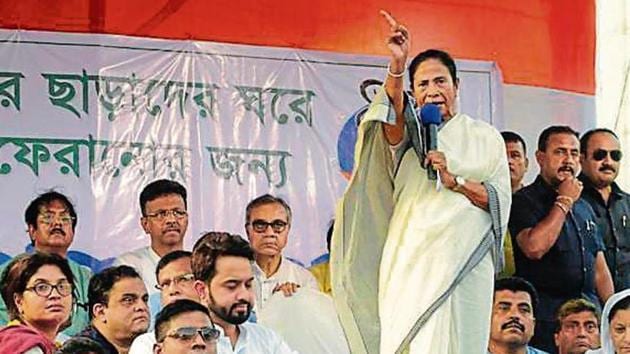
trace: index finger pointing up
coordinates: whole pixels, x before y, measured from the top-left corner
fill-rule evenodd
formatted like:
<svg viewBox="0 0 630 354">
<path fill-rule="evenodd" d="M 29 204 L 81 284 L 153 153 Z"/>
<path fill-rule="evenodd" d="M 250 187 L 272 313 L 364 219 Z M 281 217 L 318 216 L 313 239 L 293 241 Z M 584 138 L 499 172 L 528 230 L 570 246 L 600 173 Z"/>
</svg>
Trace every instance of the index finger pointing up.
<svg viewBox="0 0 630 354">
<path fill-rule="evenodd" d="M 388 13 L 388 12 L 384 10 L 380 10 L 380 14 L 386 19 L 390 26 L 392 31 L 394 31 L 398 29 L 399 25 L 395 18 Z"/>
</svg>

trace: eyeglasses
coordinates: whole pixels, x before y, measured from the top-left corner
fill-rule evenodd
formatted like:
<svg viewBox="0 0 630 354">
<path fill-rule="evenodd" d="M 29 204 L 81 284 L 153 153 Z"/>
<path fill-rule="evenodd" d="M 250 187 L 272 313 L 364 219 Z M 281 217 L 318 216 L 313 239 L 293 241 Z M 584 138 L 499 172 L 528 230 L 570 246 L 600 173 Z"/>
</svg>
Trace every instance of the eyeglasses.
<svg viewBox="0 0 630 354">
<path fill-rule="evenodd" d="M 162 221 L 166 219 L 170 216 L 172 215 L 175 219 L 181 219 L 185 218 L 188 214 L 186 211 L 180 210 L 162 210 L 151 214 L 147 214 L 146 217 L 150 218 L 154 218 L 159 221 Z"/>
<path fill-rule="evenodd" d="M 48 225 L 52 224 L 58 217 L 62 225 L 68 225 L 72 223 L 76 218 L 66 213 L 62 214 L 46 213 L 40 213 L 39 215 L 41 218 L 41 222 L 44 224 Z"/>
<path fill-rule="evenodd" d="M 41 297 L 48 298 L 51 294 L 53 289 L 56 289 L 59 295 L 66 297 L 72 293 L 72 284 L 67 281 L 62 281 L 55 285 L 53 285 L 45 282 L 41 282 L 34 285 L 35 286 L 25 288 L 25 291 L 33 291 L 37 295 Z"/>
<path fill-rule="evenodd" d="M 169 279 L 165 279 L 164 281 L 159 284 L 155 285 L 155 288 L 160 291 L 169 287 L 172 285 L 178 286 L 181 284 L 189 283 L 193 281 L 194 279 L 194 274 L 190 273 L 186 273 Z"/>
<path fill-rule="evenodd" d="M 194 339 L 196 335 L 200 334 L 204 342 L 210 342 L 218 339 L 220 334 L 219 330 L 209 326 L 204 327 L 182 327 L 175 330 L 165 335 L 165 337 L 169 337 L 174 338 L 181 341 L 190 341 Z"/>
<path fill-rule="evenodd" d="M 584 328 L 584 330 L 588 333 L 592 333 L 596 331 L 598 327 L 595 323 L 591 322 L 583 323 L 574 322 L 570 322 L 568 323 L 563 323 L 562 326 L 563 329 L 569 332 L 577 332 L 580 328 Z"/>
<path fill-rule="evenodd" d="M 619 162 L 622 158 L 623 154 L 620 150 L 610 150 L 598 149 L 593 152 L 592 156 L 595 161 L 601 161 L 605 159 L 608 154 L 610 154 L 611 159 L 615 161 L 615 162 Z"/>
<path fill-rule="evenodd" d="M 262 232 L 266 231 L 269 226 L 271 226 L 272 230 L 276 232 L 280 232 L 284 231 L 288 223 L 284 221 L 280 220 L 274 220 L 271 222 L 267 222 L 263 220 L 256 220 L 251 223 L 250 224 L 254 230 L 254 231 L 258 232 Z"/>
</svg>

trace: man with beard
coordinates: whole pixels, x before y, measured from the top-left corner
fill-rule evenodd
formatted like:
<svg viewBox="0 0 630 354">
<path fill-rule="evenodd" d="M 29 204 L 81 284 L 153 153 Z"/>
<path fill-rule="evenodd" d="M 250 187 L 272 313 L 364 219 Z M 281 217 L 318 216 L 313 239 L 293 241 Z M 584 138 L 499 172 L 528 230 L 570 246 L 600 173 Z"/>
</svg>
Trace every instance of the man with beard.
<svg viewBox="0 0 630 354">
<path fill-rule="evenodd" d="M 255 255 L 256 304 L 260 310 L 273 294 L 281 290 L 286 297 L 296 292 L 299 287 L 306 287 L 319 291 L 319 287 L 315 278 L 308 270 L 284 257 L 281 253 L 287 244 L 291 223 L 292 212 L 288 204 L 281 198 L 266 194 L 249 202 L 246 208 L 246 221 L 245 226 L 248 238 Z"/>
<path fill-rule="evenodd" d="M 583 170 L 579 178 L 584 184 L 583 197 L 595 211 L 597 225 L 602 231 L 603 240 L 606 247 L 604 254 L 613 278 L 615 289 L 619 291 L 630 287 L 630 195 L 620 189 L 615 180 L 619 172 L 622 154 L 618 138 L 612 130 L 600 128 L 588 131 L 582 136 L 580 145 L 581 159 Z"/>
<path fill-rule="evenodd" d="M 238 353 L 242 352 L 262 354 L 271 353 L 281 354 L 288 353 L 294 353 L 282 339 L 273 331 L 263 326 L 250 322 L 246 322 L 250 315 L 255 298 L 253 286 L 254 282 L 253 268 L 254 254 L 248 243 L 238 235 L 216 232 L 210 232 L 201 237 L 196 243 L 193 249 L 192 268 L 196 279 L 195 286 L 202 299 L 206 300 L 213 322 L 217 324 L 223 332 L 218 341 L 218 353 Z"/>
<path fill-rule="evenodd" d="M 546 352 L 527 346 L 533 335 L 535 322 L 534 311 L 538 301 L 538 297 L 535 289 L 530 283 L 521 278 L 515 277 L 510 277 L 495 281 L 491 323 L 491 329 L 488 354 L 546 354 Z"/>
<path fill-rule="evenodd" d="M 89 288 L 89 312 L 91 320 L 91 324 L 75 337 L 86 337 L 96 341 L 106 354 L 127 354 L 134 339 L 147 331 L 150 323 L 150 316 L 148 310 L 148 295 L 144 283 L 137 272 L 132 267 L 122 266 L 108 268 L 94 275 L 90 281 Z"/>
<path fill-rule="evenodd" d="M 155 271 L 157 265 L 161 257 L 173 251 L 183 249 L 183 239 L 188 226 L 187 197 L 186 189 L 176 181 L 161 179 L 148 184 L 141 193 L 139 198 L 142 216 L 140 222 L 144 232 L 150 236 L 150 246 L 140 248 L 126 253 L 120 256 L 115 260 L 114 265 L 128 265 L 139 271 L 145 283 L 150 295 L 157 293 Z M 151 309 L 152 313 L 156 313 L 158 309 Z"/>
<path fill-rule="evenodd" d="M 567 299 L 584 298 L 594 303 L 599 303 L 598 297 L 604 302 L 613 292 L 612 280 L 603 253 L 604 248 L 595 220 L 594 212 L 588 203 L 580 198 L 583 183 L 575 178 L 580 169 L 579 152 L 579 143 L 576 132 L 568 126 L 551 126 L 544 130 L 539 137 L 536 158 L 541 172 L 534 182 L 514 194 L 509 223 L 509 229 L 513 239 L 516 274 L 532 283 L 539 293 L 540 303 L 536 310 L 536 330 L 531 342 L 534 346 L 555 353 L 553 333 L 556 327 L 556 311 Z"/>
<path fill-rule="evenodd" d="M 599 348 L 600 344 L 599 318 L 599 314 L 595 305 L 583 299 L 572 299 L 563 304 L 558 311 L 557 319 L 558 323 L 554 338 L 558 350 L 558 354 L 584 354 L 587 350 Z"/>
<path fill-rule="evenodd" d="M 74 207 L 67 196 L 55 191 L 50 191 L 40 195 L 28 204 L 25 213 L 25 221 L 27 225 L 27 230 L 34 251 L 44 252 L 57 254 L 65 258 L 74 238 L 74 234 L 78 220 Z M 77 305 L 73 309 L 71 326 L 65 329 L 62 334 L 66 336 L 71 336 L 82 330 L 89 322 L 87 309 L 88 295 L 88 284 L 92 273 L 88 268 L 77 263 L 70 259 L 67 260 L 74 277 L 77 299 Z M 0 297 L 0 327 L 8 323 L 8 315 L 5 303 Z M 0 273 L 5 269 L 6 263 L 0 267 Z"/>
</svg>

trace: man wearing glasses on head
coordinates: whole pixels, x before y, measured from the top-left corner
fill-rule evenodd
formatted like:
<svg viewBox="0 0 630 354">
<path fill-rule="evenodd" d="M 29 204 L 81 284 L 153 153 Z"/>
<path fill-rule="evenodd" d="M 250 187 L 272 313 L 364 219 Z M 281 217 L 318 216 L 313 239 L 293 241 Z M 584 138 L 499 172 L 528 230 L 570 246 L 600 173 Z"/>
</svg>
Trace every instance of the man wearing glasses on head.
<svg viewBox="0 0 630 354">
<path fill-rule="evenodd" d="M 187 199 L 186 189 L 179 183 L 171 180 L 161 179 L 148 184 L 141 193 L 139 198 L 142 216 L 140 222 L 144 232 L 150 236 L 150 246 L 140 248 L 126 253 L 120 256 L 115 260 L 114 265 L 128 265 L 134 267 L 142 276 L 150 295 L 157 294 L 155 270 L 160 258 L 173 251 L 183 249 L 183 239 L 188 226 Z M 152 308 L 152 313 L 156 310 Z"/>
<path fill-rule="evenodd" d="M 190 353 L 201 354 L 216 354 L 217 340 L 221 334 L 215 327 L 211 320 L 208 309 L 202 305 L 194 301 L 182 299 L 184 300 L 178 300 L 168 305 L 161 310 L 156 319 L 155 330 L 157 341 L 153 349 L 153 354 L 186 354 Z"/>
<path fill-rule="evenodd" d="M 282 291 L 285 296 L 289 296 L 296 292 L 300 287 L 306 287 L 316 290 L 320 290 L 314 277 L 308 270 L 284 257 L 281 252 L 286 246 L 291 225 L 292 215 L 290 207 L 283 199 L 266 194 L 251 201 L 246 208 L 246 231 L 250 244 L 254 251 L 255 255 L 256 302 L 256 308 L 261 309 L 273 293 Z"/>
<path fill-rule="evenodd" d="M 601 230 L 605 248 L 604 254 L 613 278 L 615 290 L 619 291 L 630 287 L 630 195 L 620 189 L 615 180 L 619 172 L 622 155 L 620 143 L 616 134 L 608 129 L 601 128 L 591 130 L 583 134 L 580 140 L 580 157 L 583 170 L 579 178 L 583 182 L 584 188 L 582 196 L 591 206 L 595 212 L 596 218 L 596 223 Z"/>
<path fill-rule="evenodd" d="M 78 219 L 73 205 L 65 195 L 55 191 L 50 191 L 40 195 L 29 204 L 25 212 L 25 221 L 27 225 L 27 231 L 34 251 L 53 253 L 67 258 L 67 253 L 74 238 L 74 234 Z M 62 334 L 66 336 L 71 336 L 81 331 L 89 322 L 87 309 L 89 280 L 92 274 L 88 268 L 79 264 L 68 258 L 67 260 L 74 277 L 77 295 L 77 305 L 73 309 L 71 326 L 65 329 Z M 5 325 L 8 321 L 7 307 L 0 297 L 0 326 Z M 1 273 L 8 263 L 4 263 L 0 268 Z"/>
</svg>

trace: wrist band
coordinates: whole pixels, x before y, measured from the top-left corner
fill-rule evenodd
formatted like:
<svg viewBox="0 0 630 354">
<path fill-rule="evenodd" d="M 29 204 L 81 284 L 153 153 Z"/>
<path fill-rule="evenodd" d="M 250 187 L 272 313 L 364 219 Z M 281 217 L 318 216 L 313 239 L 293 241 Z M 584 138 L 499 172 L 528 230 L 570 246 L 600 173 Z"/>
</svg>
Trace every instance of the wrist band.
<svg viewBox="0 0 630 354">
<path fill-rule="evenodd" d="M 394 78 L 401 78 L 403 77 L 405 73 L 405 69 L 403 69 L 403 71 L 399 73 L 393 73 L 391 70 L 391 63 L 388 63 L 387 70 L 387 74 L 390 76 Z"/>
<path fill-rule="evenodd" d="M 558 201 L 557 201 L 553 204 L 562 210 L 565 215 L 568 214 L 568 209 L 565 205 Z"/>
</svg>

